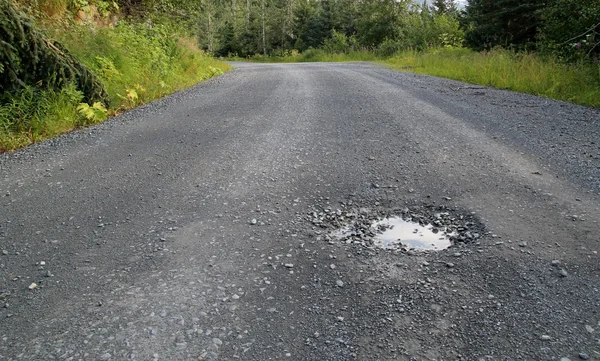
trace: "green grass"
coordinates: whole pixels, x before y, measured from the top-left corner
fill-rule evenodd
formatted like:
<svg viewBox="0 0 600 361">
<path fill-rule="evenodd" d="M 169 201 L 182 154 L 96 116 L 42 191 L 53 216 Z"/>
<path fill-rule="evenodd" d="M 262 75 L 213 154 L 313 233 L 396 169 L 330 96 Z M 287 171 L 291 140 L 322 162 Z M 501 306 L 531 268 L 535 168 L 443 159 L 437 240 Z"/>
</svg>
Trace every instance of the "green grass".
<svg viewBox="0 0 600 361">
<path fill-rule="evenodd" d="M 400 53 L 391 58 L 379 61 L 393 69 L 453 79 L 470 83 L 511 90 L 594 107 L 600 107 L 600 64 L 564 64 L 553 58 L 540 56 L 529 53 L 518 53 L 502 50 L 478 53 L 467 49 L 451 48 L 433 50 L 426 52 L 418 52 L 408 51 Z"/>
<path fill-rule="evenodd" d="M 104 83 L 111 98 L 111 103 L 107 105 L 106 115 L 101 112 L 93 112 L 87 117 L 77 110 L 83 97 L 72 85 L 58 90 L 45 90 L 34 87 L 30 87 L 16 94 L 5 94 L 0 97 L 0 153 L 11 150 L 85 126 L 96 123 L 119 113 L 221 74 L 230 69 L 229 65 L 204 54 L 196 45 L 195 41 L 171 30 L 157 25 L 152 28 L 142 25 L 123 24 L 113 28 L 92 27 L 69 24 L 67 28 L 55 29 L 49 32 L 96 73 Z"/>
<path fill-rule="evenodd" d="M 295 52 L 293 54 L 285 56 L 264 56 L 259 54 L 248 58 L 231 58 L 227 60 L 236 61 L 246 61 L 262 63 L 286 63 L 309 62 L 345 62 L 368 61 L 374 61 L 378 59 L 375 53 L 366 51 L 352 51 L 348 53 L 336 54 L 328 53 L 320 49 L 310 49 L 299 54 Z"/>
</svg>

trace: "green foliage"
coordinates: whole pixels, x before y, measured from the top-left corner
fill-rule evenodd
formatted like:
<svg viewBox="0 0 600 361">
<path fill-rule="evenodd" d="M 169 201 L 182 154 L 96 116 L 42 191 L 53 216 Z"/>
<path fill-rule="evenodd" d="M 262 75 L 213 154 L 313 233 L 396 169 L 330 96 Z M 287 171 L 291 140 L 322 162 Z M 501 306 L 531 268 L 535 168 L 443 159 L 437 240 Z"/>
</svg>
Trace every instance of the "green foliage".
<svg viewBox="0 0 600 361">
<path fill-rule="evenodd" d="M 498 46 L 522 49 L 529 49 L 534 48 L 538 28 L 540 24 L 539 10 L 545 5 L 545 0 L 470 0 L 466 9 L 466 21 L 468 25 L 465 37 L 467 46 L 476 50 L 490 49 Z"/>
<path fill-rule="evenodd" d="M 25 87 L 11 94 L 4 93 L 0 100 L 0 151 L 15 148 L 49 136 L 64 132 L 80 125 L 83 119 L 76 111 L 75 105 L 81 102 L 85 98 L 72 82 L 59 90 L 49 89 L 41 89 L 37 87 Z"/>
<path fill-rule="evenodd" d="M 106 108 L 103 104 L 99 102 L 95 102 L 92 106 L 86 103 L 80 103 L 77 109 L 80 114 L 84 116 L 87 121 L 91 124 L 97 123 L 106 120 L 108 116 L 108 112 Z"/>
<path fill-rule="evenodd" d="M 379 45 L 376 51 L 376 54 L 380 57 L 385 58 L 393 56 L 396 53 L 401 50 L 400 42 L 389 39 L 386 39 Z"/>
<path fill-rule="evenodd" d="M 209 67 L 228 68 L 213 60 L 204 56 L 193 40 L 178 34 L 168 26 L 157 24 L 150 25 L 122 23 L 113 28 L 99 28 L 92 31 L 87 27 L 75 26 L 68 31 L 57 34 L 82 61 L 92 69 L 106 85 L 107 90 L 112 100 L 111 109 L 127 109 L 165 95 L 183 87 L 190 86 L 201 80 L 214 76 Z M 138 94 L 134 100 L 129 96 L 131 89 Z"/>
<path fill-rule="evenodd" d="M 28 86 L 17 92 L 3 94 L 0 98 L 0 151 L 9 150 L 74 129 L 104 120 L 107 116 L 117 114 L 128 109 L 221 74 L 230 67 L 226 64 L 206 56 L 197 46 L 195 41 L 176 32 L 167 25 L 130 24 L 122 22 L 118 27 L 106 28 L 70 24 L 68 28 L 56 28 L 54 33 L 79 59 L 101 79 L 112 99 L 104 111 L 102 103 L 88 101 L 72 82 L 60 88 L 42 89 L 38 85 Z"/>
<path fill-rule="evenodd" d="M 354 39 L 349 39 L 346 35 L 335 30 L 333 30 L 331 36 L 324 41 L 323 48 L 324 51 L 330 54 L 338 54 L 347 53 L 354 47 L 350 45 L 352 44 Z"/>
<path fill-rule="evenodd" d="M 60 89 L 68 83 L 74 83 L 84 95 L 86 101 L 108 101 L 108 96 L 102 84 L 95 75 L 76 58 L 70 54 L 64 46 L 45 37 L 43 33 L 37 29 L 32 20 L 24 13 L 16 8 L 10 0 L 1 0 L 0 5 L 0 61 L 3 65 L 2 74 L 0 81 L 0 92 L 16 92 L 28 86 L 40 86 L 44 88 Z"/>
<path fill-rule="evenodd" d="M 357 21 L 357 35 L 361 44 L 370 48 L 376 47 L 387 39 L 397 40 L 400 28 L 398 26 L 400 19 L 407 14 L 407 1 L 385 0 L 381 1 L 368 1 L 360 3 L 360 13 L 362 14 Z"/>
<path fill-rule="evenodd" d="M 407 51 L 383 62 L 394 69 L 402 70 L 454 79 L 471 83 L 507 89 L 600 108 L 600 65 L 596 64 L 582 65 L 569 65 L 558 62 L 552 58 L 538 56 L 531 53 L 521 53 L 497 49 L 487 52 L 475 52 L 467 49 L 455 48 L 444 48 L 425 52 Z"/>
<path fill-rule="evenodd" d="M 555 54 L 565 60 L 574 61 L 597 59 L 600 54 L 600 0 L 580 0 L 575 2 L 568 0 L 554 0 L 541 10 L 541 19 L 542 17 L 540 40 L 542 50 Z"/>
</svg>

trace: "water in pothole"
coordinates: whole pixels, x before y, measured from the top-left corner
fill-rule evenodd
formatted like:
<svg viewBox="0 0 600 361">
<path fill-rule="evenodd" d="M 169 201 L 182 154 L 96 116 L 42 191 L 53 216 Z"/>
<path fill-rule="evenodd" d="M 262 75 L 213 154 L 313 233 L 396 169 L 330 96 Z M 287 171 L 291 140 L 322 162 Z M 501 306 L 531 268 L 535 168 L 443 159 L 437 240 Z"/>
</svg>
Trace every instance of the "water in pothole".
<svg viewBox="0 0 600 361">
<path fill-rule="evenodd" d="M 444 232 L 434 228 L 432 225 L 423 226 L 417 223 L 406 221 L 399 217 L 391 217 L 373 223 L 372 227 L 376 234 L 373 240 L 375 246 L 385 249 L 407 248 L 416 250 L 429 251 L 436 251 L 445 249 L 451 246 L 450 240 Z"/>
</svg>

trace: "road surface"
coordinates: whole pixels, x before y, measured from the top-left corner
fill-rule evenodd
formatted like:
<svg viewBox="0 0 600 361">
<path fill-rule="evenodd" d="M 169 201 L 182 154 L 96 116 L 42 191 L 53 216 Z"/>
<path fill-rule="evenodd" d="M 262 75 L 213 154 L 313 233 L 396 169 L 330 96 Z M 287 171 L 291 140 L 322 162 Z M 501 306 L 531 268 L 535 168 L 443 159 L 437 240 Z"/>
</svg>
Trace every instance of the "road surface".
<svg viewBox="0 0 600 361">
<path fill-rule="evenodd" d="M 124 114 L 98 126 L 82 130 L 0 157 L 0 360 L 522 360 L 600 359 L 600 111 L 561 102 L 431 77 L 395 72 L 370 64 L 236 64 L 234 72 Z M 360 218 L 366 225 L 387 215 L 435 221 L 469 235 L 446 250 L 429 252 L 376 248 L 371 235 L 341 236 L 343 225 Z"/>
</svg>

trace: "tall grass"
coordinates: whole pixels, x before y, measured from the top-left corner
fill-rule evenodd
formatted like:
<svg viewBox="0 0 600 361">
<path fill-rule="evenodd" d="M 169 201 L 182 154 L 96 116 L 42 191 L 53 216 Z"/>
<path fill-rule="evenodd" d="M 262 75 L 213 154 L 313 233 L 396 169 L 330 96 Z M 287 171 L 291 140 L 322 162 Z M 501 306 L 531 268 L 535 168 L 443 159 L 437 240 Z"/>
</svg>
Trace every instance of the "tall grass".
<svg viewBox="0 0 600 361">
<path fill-rule="evenodd" d="M 229 65 L 204 54 L 197 46 L 194 40 L 169 29 L 156 25 L 151 28 L 146 25 L 123 24 L 113 28 L 90 27 L 70 24 L 67 29 L 55 29 L 50 33 L 60 41 L 86 65 L 92 69 L 104 83 L 111 98 L 111 104 L 107 104 L 107 114 L 95 117 L 93 111 L 89 117 L 77 110 L 83 97 L 72 85 L 56 91 L 30 87 L 16 94 L 4 94 L 0 99 L 0 152 L 8 151 L 67 132 L 75 128 L 105 120 L 106 115 L 115 115 L 129 109 L 216 76 L 230 69 Z"/>
<path fill-rule="evenodd" d="M 28 87 L 19 92 L 1 100 L 0 111 L 0 151 L 25 146 L 33 142 L 66 132 L 76 127 L 85 125 L 86 119 L 78 114 L 76 106 L 83 100 L 83 95 L 71 84 L 58 91 L 52 90 L 41 90 L 34 87 Z"/>
<path fill-rule="evenodd" d="M 99 28 L 93 31 L 81 26 L 73 26 L 73 30 L 62 34 L 60 40 L 85 64 L 91 68 L 103 81 L 112 100 L 110 109 L 119 110 L 131 106 L 131 101 L 126 94 L 132 90 L 137 94 L 136 103 L 144 103 L 171 93 L 176 90 L 187 87 L 220 74 L 231 67 L 204 54 L 197 46 L 194 40 L 159 25 L 150 27 L 145 24 L 124 24 L 113 28 Z"/>
<path fill-rule="evenodd" d="M 482 85 L 511 90 L 594 107 L 600 107 L 600 64 L 583 63 L 579 64 L 564 64 L 551 57 L 545 57 L 530 53 L 517 53 L 500 49 L 482 53 L 460 48 L 444 48 L 424 52 L 406 51 L 398 54 L 381 62 L 393 69 L 437 76 Z"/>
</svg>

